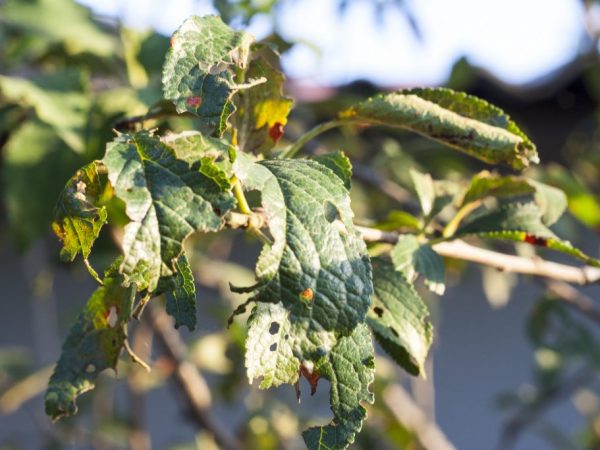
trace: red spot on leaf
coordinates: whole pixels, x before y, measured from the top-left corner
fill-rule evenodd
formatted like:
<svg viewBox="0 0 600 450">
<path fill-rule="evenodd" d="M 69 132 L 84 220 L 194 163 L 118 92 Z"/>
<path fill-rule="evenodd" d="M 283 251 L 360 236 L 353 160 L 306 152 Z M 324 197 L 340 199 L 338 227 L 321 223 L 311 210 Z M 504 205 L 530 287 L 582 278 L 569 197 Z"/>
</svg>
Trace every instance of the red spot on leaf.
<svg viewBox="0 0 600 450">
<path fill-rule="evenodd" d="M 308 288 L 304 290 L 299 294 L 301 299 L 309 302 L 313 300 L 314 296 L 314 291 L 310 288 Z"/>
<path fill-rule="evenodd" d="M 534 245 L 545 247 L 547 247 L 547 239 L 528 234 L 526 234 L 524 240 L 527 243 Z"/>
<path fill-rule="evenodd" d="M 284 127 L 280 122 L 276 122 L 274 125 L 269 128 L 269 135 L 273 142 L 276 143 L 280 140 L 284 133 Z"/>
<path fill-rule="evenodd" d="M 202 97 L 198 96 L 190 96 L 192 97 L 188 97 L 186 101 L 187 106 L 192 107 L 197 109 L 202 103 Z"/>
<path fill-rule="evenodd" d="M 311 396 L 315 394 L 317 389 L 318 382 L 320 377 L 316 370 L 311 371 L 302 364 L 300 367 L 300 375 L 305 377 L 309 384 L 311 388 Z"/>
</svg>

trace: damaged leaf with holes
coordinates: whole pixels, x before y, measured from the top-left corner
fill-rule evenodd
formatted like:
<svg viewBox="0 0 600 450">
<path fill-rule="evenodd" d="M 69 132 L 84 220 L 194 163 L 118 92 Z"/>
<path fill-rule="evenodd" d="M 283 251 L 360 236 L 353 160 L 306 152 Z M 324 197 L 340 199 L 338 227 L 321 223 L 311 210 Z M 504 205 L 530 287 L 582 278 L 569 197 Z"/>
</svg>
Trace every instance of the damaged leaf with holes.
<svg viewBox="0 0 600 450">
<path fill-rule="evenodd" d="M 257 262 L 256 273 L 258 282 L 253 295 L 253 301 L 273 303 L 281 302 L 291 313 L 290 319 L 305 321 L 307 330 L 321 330 L 347 334 L 363 321 L 369 305 L 372 291 L 371 268 L 364 241 L 352 222 L 353 217 L 348 190 L 332 170 L 316 161 L 306 160 L 267 160 L 256 163 L 244 155 L 239 155 L 235 165 L 236 175 L 248 190 L 254 189 L 261 192 L 262 203 L 273 242 L 265 245 Z"/>
<path fill-rule="evenodd" d="M 332 351 L 318 360 L 313 369 L 321 377 L 329 380 L 331 388 L 330 395 L 330 403 L 334 418 L 330 424 L 323 426 L 311 428 L 303 432 L 303 438 L 309 450 L 344 450 L 355 441 L 355 436 L 361 429 L 367 413 L 365 405 L 373 403 L 374 397 L 369 388 L 375 377 L 374 351 L 370 332 L 366 324 L 359 324 L 351 334 L 340 338 Z"/>
<path fill-rule="evenodd" d="M 535 145 L 529 139 L 502 110 L 477 97 L 443 88 L 419 88 L 378 95 L 356 105 L 340 113 L 340 118 L 349 122 L 362 123 L 404 128 L 452 147 L 490 164 L 504 164 L 519 170 L 539 161 Z"/>
<path fill-rule="evenodd" d="M 187 161 L 177 158 L 176 152 L 147 131 L 129 135 L 123 134 L 108 145 L 103 161 L 108 171 L 108 177 L 118 197 L 124 202 L 130 222 L 125 227 L 123 239 L 124 257 L 120 269 L 127 283 L 135 283 L 139 290 L 146 289 L 151 292 L 155 290 L 161 276 L 170 276 L 176 272 L 174 263 L 183 251 L 182 242 L 192 233 L 202 231 L 207 232 L 221 229 L 223 215 L 233 207 L 235 202 L 229 188 L 226 175 L 208 158 L 202 158 L 199 165 L 190 165 Z"/>
<path fill-rule="evenodd" d="M 366 320 L 383 349 L 402 367 L 413 375 L 425 375 L 424 366 L 432 341 L 432 326 L 428 319 L 429 313 L 427 306 L 407 278 L 395 269 L 393 264 L 381 258 L 373 258 L 373 280 L 375 292 L 373 303 Z"/>
<path fill-rule="evenodd" d="M 108 368 L 115 369 L 118 358 L 125 343 L 126 335 L 126 325 L 130 317 L 135 291 L 134 286 L 122 287 L 123 277 L 117 273 L 118 262 L 106 271 L 103 285 L 96 290 L 72 327 L 64 344 L 60 358 L 50 379 L 45 397 L 45 411 L 53 420 L 75 414 L 77 410 L 76 400 L 78 396 L 94 388 L 99 373 Z"/>
<path fill-rule="evenodd" d="M 164 65 L 162 78 L 164 97 L 174 103 L 178 112 L 191 112 L 199 117 L 204 131 L 221 135 L 227 127 L 229 117 L 235 110 L 232 98 L 239 88 L 236 82 L 236 73 L 247 68 L 250 52 L 250 47 L 255 38 L 247 32 L 231 30 L 218 16 L 192 17 L 186 20 L 171 38 L 171 45 Z"/>
<path fill-rule="evenodd" d="M 83 167 L 70 179 L 59 197 L 54 213 L 54 221 L 51 226 L 63 245 L 60 254 L 62 260 L 71 262 L 80 252 L 85 261 L 89 256 L 93 245 L 107 219 L 107 212 L 105 206 L 97 206 L 104 188 L 100 178 L 99 169 L 104 169 L 97 160 Z M 92 275 L 98 278 L 94 271 Z"/>
<path fill-rule="evenodd" d="M 240 150 L 248 152 L 266 152 L 279 142 L 283 135 L 288 116 L 293 103 L 291 99 L 283 95 L 284 75 L 279 69 L 279 56 L 270 46 L 263 44 L 256 44 L 253 48 L 252 59 L 245 74 L 247 79 L 266 79 L 266 82 L 258 84 L 248 89 L 239 92 L 236 101 L 237 111 L 235 117 L 235 123 L 237 131 L 237 140 Z"/>
</svg>

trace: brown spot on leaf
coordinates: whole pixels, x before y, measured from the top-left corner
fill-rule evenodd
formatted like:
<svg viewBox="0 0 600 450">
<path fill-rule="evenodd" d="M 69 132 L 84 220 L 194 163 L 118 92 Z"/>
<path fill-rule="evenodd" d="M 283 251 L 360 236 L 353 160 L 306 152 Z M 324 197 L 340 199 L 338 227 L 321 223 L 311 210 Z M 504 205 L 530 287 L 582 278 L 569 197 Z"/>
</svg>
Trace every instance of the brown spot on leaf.
<svg viewBox="0 0 600 450">
<path fill-rule="evenodd" d="M 269 128 L 269 136 L 274 143 L 276 143 L 280 140 L 284 133 L 284 126 L 280 122 L 276 122 L 274 125 Z"/>
<path fill-rule="evenodd" d="M 317 389 L 318 381 L 320 377 L 318 372 L 314 368 L 311 372 L 303 363 L 300 367 L 300 375 L 305 377 L 309 384 L 311 388 L 311 396 L 315 394 Z"/>
<path fill-rule="evenodd" d="M 384 310 L 382 308 L 378 307 L 374 307 L 373 310 L 377 315 L 377 316 L 381 318 L 383 316 Z"/>
<path fill-rule="evenodd" d="M 534 245 L 545 247 L 547 247 L 547 239 L 528 234 L 526 234 L 524 240 L 525 242 L 529 244 Z"/>
<path fill-rule="evenodd" d="M 186 101 L 187 106 L 194 108 L 196 108 L 196 109 L 200 107 L 202 103 L 202 97 L 198 96 L 190 96 L 192 97 L 188 97 Z"/>
</svg>

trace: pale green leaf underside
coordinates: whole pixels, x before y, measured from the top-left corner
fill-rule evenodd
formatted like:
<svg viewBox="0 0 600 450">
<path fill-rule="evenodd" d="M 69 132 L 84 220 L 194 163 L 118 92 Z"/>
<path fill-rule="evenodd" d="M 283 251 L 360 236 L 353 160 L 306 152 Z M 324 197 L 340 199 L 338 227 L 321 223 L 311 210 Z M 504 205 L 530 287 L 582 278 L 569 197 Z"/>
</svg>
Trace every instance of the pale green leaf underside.
<svg viewBox="0 0 600 450">
<path fill-rule="evenodd" d="M 146 288 L 150 291 L 154 291 L 161 276 L 171 276 L 174 272 L 174 263 L 182 251 L 182 244 L 186 237 L 197 231 L 216 231 L 222 227 L 222 216 L 235 204 L 232 195 L 210 177 L 204 175 L 202 165 L 199 169 L 176 157 L 174 151 L 146 132 L 142 132 L 132 135 L 122 135 L 109 144 L 103 161 L 108 170 L 108 177 L 118 197 L 125 202 L 127 214 L 131 221 L 125 228 L 123 240 L 124 259 L 120 269 L 127 281 L 135 283 L 140 290 Z M 211 164 L 209 160 L 201 163 Z M 213 165 L 211 171 L 217 170 Z"/>
<path fill-rule="evenodd" d="M 465 192 L 461 201 L 462 205 L 489 197 L 518 197 L 531 196 L 542 212 L 542 219 L 543 223 L 549 226 L 556 222 L 562 215 L 567 207 L 567 198 L 564 192 L 554 187 L 525 177 L 517 176 L 503 176 L 484 171 L 473 177 L 469 186 Z"/>
<path fill-rule="evenodd" d="M 192 17 L 186 20 L 171 38 L 171 46 L 166 58 L 162 77 L 164 97 L 174 103 L 178 112 L 191 112 L 198 115 L 206 131 L 222 134 L 228 118 L 234 110 L 231 98 L 237 90 L 234 80 L 236 69 L 242 69 L 247 66 L 251 45 L 254 39 L 250 34 L 242 31 L 237 32 L 228 27 L 218 16 Z"/>
<path fill-rule="evenodd" d="M 456 237 L 473 234 L 488 238 L 525 242 L 568 254 L 583 261 L 587 264 L 600 267 L 600 260 L 590 257 L 567 241 L 561 240 L 542 222 L 543 213 L 535 203 L 511 203 L 502 206 L 495 210 L 482 213 L 473 217 L 462 225 L 455 234 Z"/>
<path fill-rule="evenodd" d="M 421 244 L 415 236 L 406 234 L 400 236 L 397 243 L 391 251 L 391 257 L 395 267 L 399 271 L 403 273 L 408 280 L 413 281 L 418 273 L 422 276 L 427 287 L 433 292 L 439 295 L 443 295 L 445 288 L 445 269 L 443 259 L 427 244 Z"/>
<path fill-rule="evenodd" d="M 193 274 L 188 260 L 184 251 L 179 257 L 175 263 L 175 268 L 176 272 L 173 282 L 173 288 L 166 296 L 166 310 L 175 320 L 175 328 L 185 325 L 191 332 L 195 329 L 197 320 L 196 315 L 196 292 Z"/>
<path fill-rule="evenodd" d="M 432 340 L 432 326 L 428 320 L 429 312 L 425 304 L 410 282 L 387 261 L 380 258 L 373 258 L 373 278 L 375 293 L 372 306 L 369 311 L 366 321 L 384 350 L 402 367 L 415 376 L 423 373 L 423 368 Z"/>
<path fill-rule="evenodd" d="M 427 88 L 407 90 L 378 95 L 354 106 L 340 114 L 340 118 L 352 121 L 404 128 L 413 131 L 462 151 L 476 158 L 491 164 L 505 164 L 517 169 L 525 168 L 531 163 L 537 163 L 538 159 L 535 147 L 502 110 L 476 97 L 443 88 Z"/>
<path fill-rule="evenodd" d="M 50 379 L 45 398 L 46 413 L 53 419 L 75 414 L 77 410 L 76 399 L 81 394 L 94 388 L 96 377 L 105 369 L 115 367 L 126 338 L 126 324 L 129 319 L 135 291 L 133 287 L 122 287 L 123 278 L 116 273 L 116 265 L 105 274 L 104 285 L 96 290 L 72 327 L 63 347 L 61 356 Z"/>
</svg>

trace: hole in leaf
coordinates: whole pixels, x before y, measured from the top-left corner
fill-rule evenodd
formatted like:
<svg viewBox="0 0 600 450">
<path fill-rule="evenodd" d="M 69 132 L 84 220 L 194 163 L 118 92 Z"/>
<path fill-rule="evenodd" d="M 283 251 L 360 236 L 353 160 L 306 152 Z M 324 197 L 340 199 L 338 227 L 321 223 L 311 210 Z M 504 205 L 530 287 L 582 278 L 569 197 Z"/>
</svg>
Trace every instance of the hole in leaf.
<svg viewBox="0 0 600 450">
<path fill-rule="evenodd" d="M 336 220 L 342 219 L 338 209 L 333 203 L 329 201 L 325 201 L 324 206 L 324 213 L 326 220 L 330 223 L 334 222 Z"/>
<path fill-rule="evenodd" d="M 269 350 L 274 352 L 275 351 L 277 350 L 277 343 L 273 343 L 269 348 Z"/>
<path fill-rule="evenodd" d="M 399 337 L 399 335 L 397 331 L 392 327 L 390 326 L 389 328 L 392 333 L 397 337 Z"/>
<path fill-rule="evenodd" d="M 280 327 L 279 323 L 275 322 L 272 322 L 269 329 L 269 333 L 272 335 L 273 335 L 277 334 L 280 328 Z"/>
<path fill-rule="evenodd" d="M 289 337 L 289 336 L 287 333 L 284 337 L 285 340 L 286 338 L 286 341 Z"/>
<path fill-rule="evenodd" d="M 381 318 L 383 316 L 384 310 L 382 308 L 378 307 L 374 307 L 373 310 L 377 315 L 377 316 Z"/>
</svg>

